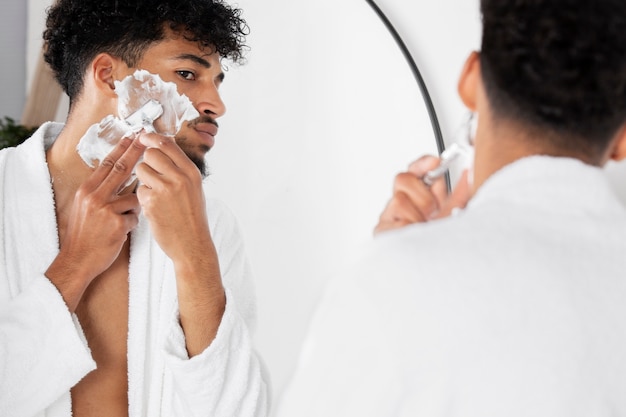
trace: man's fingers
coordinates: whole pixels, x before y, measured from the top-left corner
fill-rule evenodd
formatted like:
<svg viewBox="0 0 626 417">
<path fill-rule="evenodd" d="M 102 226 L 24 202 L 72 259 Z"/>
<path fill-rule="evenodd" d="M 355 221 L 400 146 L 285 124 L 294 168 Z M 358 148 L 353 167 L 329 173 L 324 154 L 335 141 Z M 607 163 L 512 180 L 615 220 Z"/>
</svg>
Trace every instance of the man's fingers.
<svg viewBox="0 0 626 417">
<path fill-rule="evenodd" d="M 374 230 L 373 234 L 376 235 L 382 232 L 392 230 L 398 229 L 413 223 L 403 220 L 387 221 L 381 221 L 377 225 Z"/>
<path fill-rule="evenodd" d="M 90 189 L 96 188 L 104 180 L 111 170 L 115 163 L 127 150 L 132 142 L 132 139 L 128 138 L 122 138 L 110 153 L 103 159 L 90 177 L 85 181 L 85 185 Z"/>
<path fill-rule="evenodd" d="M 188 157 L 178 145 L 174 139 L 169 137 L 153 133 L 147 133 L 143 132 L 138 136 L 141 143 L 148 148 L 154 148 L 158 149 L 172 161 L 174 165 L 181 168 L 188 164 L 192 164 Z"/>
<path fill-rule="evenodd" d="M 143 162 L 138 166 L 148 167 L 157 174 L 168 175 L 174 174 L 180 170 L 177 164 L 160 149 L 154 148 L 147 148 L 145 152 Z"/>
<path fill-rule="evenodd" d="M 162 142 L 167 141 L 174 141 L 169 138 L 155 133 L 140 132 L 138 136 L 139 139 L 144 146 L 149 147 L 158 148 L 162 146 Z"/>
<path fill-rule="evenodd" d="M 430 213 L 438 209 L 438 201 L 433 195 L 430 188 L 419 178 L 412 173 L 407 172 L 398 174 L 394 182 L 394 196 L 400 193 L 405 194 L 412 205 L 422 213 L 425 218 L 429 217 Z"/>
<path fill-rule="evenodd" d="M 417 177 L 421 178 L 429 171 L 439 166 L 440 161 L 437 157 L 430 155 L 424 155 L 410 164 L 407 171 L 413 173 Z"/>
<path fill-rule="evenodd" d="M 139 202 L 137 196 L 133 193 L 128 193 L 130 194 L 125 194 L 118 197 L 111 204 L 111 208 L 114 213 L 120 214 L 132 212 L 138 214 L 141 210 Z"/>
<path fill-rule="evenodd" d="M 102 171 L 106 171 L 106 175 L 101 181 L 100 186 L 105 193 L 116 194 L 120 188 L 129 178 L 135 166 L 141 157 L 146 147 L 140 143 L 136 138 L 127 143 L 126 148 L 122 154 L 117 159 L 113 159 L 117 156 L 117 147 L 104 159 L 98 168 L 102 167 Z M 121 140 L 126 142 L 126 139 Z"/>
<path fill-rule="evenodd" d="M 399 228 L 409 224 L 425 222 L 434 219 L 449 216 L 455 208 L 464 208 L 471 196 L 471 191 L 468 179 L 468 172 L 464 171 L 455 187 L 453 192 L 448 195 L 447 185 L 444 176 L 437 178 L 431 186 L 426 185 L 423 180 L 424 174 L 440 165 L 439 158 L 432 156 L 424 156 L 410 164 L 408 171 L 398 174 L 394 181 L 393 195 L 380 217 L 378 224 L 374 230 L 375 234 L 385 230 L 389 230 Z"/>
<path fill-rule="evenodd" d="M 414 203 L 409 196 L 402 192 L 399 191 L 394 193 L 394 195 L 387 205 L 380 217 L 377 225 L 374 230 L 374 235 L 383 231 L 399 228 L 409 224 L 428 221 L 423 212 Z"/>
<path fill-rule="evenodd" d="M 421 180 L 428 172 L 436 168 L 440 165 L 440 158 L 430 155 L 426 155 L 421 157 L 409 165 L 408 171 L 412 173 Z M 430 191 L 436 198 L 437 204 L 439 204 L 446 199 L 448 191 L 445 176 L 441 176 L 434 181 L 430 187 Z"/>
<path fill-rule="evenodd" d="M 402 192 L 396 192 L 381 217 L 381 220 L 391 221 L 404 220 L 410 223 L 417 222 L 422 222 L 427 220 L 427 218 L 417 205 L 415 205 L 409 196 Z"/>
</svg>

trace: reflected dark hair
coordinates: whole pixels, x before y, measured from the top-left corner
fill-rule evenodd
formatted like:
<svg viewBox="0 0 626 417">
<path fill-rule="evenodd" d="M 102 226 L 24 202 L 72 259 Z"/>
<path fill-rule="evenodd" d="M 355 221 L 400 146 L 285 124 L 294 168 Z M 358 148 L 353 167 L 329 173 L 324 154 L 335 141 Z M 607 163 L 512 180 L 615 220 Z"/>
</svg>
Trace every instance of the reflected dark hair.
<svg viewBox="0 0 626 417">
<path fill-rule="evenodd" d="M 483 31 L 480 62 L 486 91 L 495 115 L 516 120 L 551 132 L 557 146 L 589 152 L 593 155 L 603 152 L 610 140 L 626 120 L 626 0 L 561 0 L 481 0 Z"/>
<path fill-rule="evenodd" d="M 222 57 L 237 63 L 243 62 L 244 42 L 249 29 L 241 16 L 242 10 L 231 7 L 219 0 L 58 0 L 48 11 L 46 26 L 43 36 L 45 43 L 45 60 L 51 67 L 57 80 L 73 102 L 83 88 L 83 78 L 88 65 L 97 54 L 105 52 L 122 59 L 129 67 L 134 67 L 150 45 L 164 39 L 167 27 L 189 40 L 198 42 L 204 47 L 211 48 Z"/>
</svg>

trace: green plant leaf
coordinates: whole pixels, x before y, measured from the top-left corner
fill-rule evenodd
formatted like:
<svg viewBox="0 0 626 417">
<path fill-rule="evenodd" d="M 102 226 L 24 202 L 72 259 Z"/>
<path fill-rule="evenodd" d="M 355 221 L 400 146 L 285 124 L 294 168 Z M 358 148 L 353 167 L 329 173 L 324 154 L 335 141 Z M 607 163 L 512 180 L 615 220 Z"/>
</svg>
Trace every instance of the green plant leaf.
<svg viewBox="0 0 626 417">
<path fill-rule="evenodd" d="M 33 134 L 37 129 L 37 127 L 26 127 L 15 122 L 15 120 L 9 117 L 4 117 L 4 120 L 0 120 L 0 149 L 8 147 L 16 146 L 23 142 Z"/>
</svg>

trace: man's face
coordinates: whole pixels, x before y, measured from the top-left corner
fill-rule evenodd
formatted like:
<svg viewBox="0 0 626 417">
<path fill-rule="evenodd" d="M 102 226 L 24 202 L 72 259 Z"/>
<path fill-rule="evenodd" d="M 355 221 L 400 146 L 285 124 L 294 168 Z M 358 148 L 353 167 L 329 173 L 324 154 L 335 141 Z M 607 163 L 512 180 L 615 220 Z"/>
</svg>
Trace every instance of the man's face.
<svg viewBox="0 0 626 417">
<path fill-rule="evenodd" d="M 164 81 L 175 83 L 180 94 L 184 94 L 189 98 L 200 115 L 198 119 L 185 123 L 176 136 L 176 141 L 181 148 L 196 165 L 205 176 L 206 172 L 204 157 L 213 145 L 218 129 L 215 119 L 222 116 L 225 112 L 225 106 L 221 99 L 218 89 L 224 78 L 224 74 L 220 62 L 220 56 L 209 49 L 202 49 L 198 43 L 185 40 L 182 36 L 171 34 L 164 40 L 155 44 L 147 49 L 137 67 L 159 75 Z"/>
</svg>

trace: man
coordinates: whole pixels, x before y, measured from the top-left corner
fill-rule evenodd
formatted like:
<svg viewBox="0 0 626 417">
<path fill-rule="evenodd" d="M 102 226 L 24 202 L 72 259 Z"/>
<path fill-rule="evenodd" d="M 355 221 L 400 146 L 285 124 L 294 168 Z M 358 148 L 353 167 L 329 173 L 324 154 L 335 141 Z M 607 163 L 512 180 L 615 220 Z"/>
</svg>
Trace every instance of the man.
<svg viewBox="0 0 626 417">
<path fill-rule="evenodd" d="M 609 186 L 601 168 L 608 160 L 626 157 L 626 3 L 619 1 L 482 0 L 483 32 L 481 52 L 470 55 L 460 79 L 459 92 L 464 104 L 477 115 L 474 168 L 467 207 L 457 214 L 435 221 L 428 221 L 464 201 L 462 189 L 452 205 L 437 190 L 429 190 L 416 175 L 403 174 L 397 179 L 394 197 L 381 217 L 376 240 L 345 279 L 333 282 L 314 319 L 297 372 L 282 402 L 279 416 L 607 416 L 626 415 L 626 327 L 622 321 L 626 314 L 626 213 Z M 412 171 L 422 175 L 434 162 L 426 158 L 417 162 Z"/>
<path fill-rule="evenodd" d="M 218 91 L 223 78 L 221 59 L 241 60 L 247 28 L 240 11 L 217 0 L 99 0 L 59 0 L 49 9 L 45 34 L 46 59 L 71 101 L 66 125 L 45 124 L 23 145 L 0 153 L 1 233 L 0 252 L 0 416 L 262 416 L 267 412 L 267 390 L 250 338 L 255 312 L 251 278 L 238 228 L 230 213 L 214 200 L 205 200 L 202 183 L 203 157 L 213 145 L 217 129 L 216 119 L 226 111 Z M 116 83 L 140 68 L 176 84 L 179 93 L 187 96 L 201 116 L 184 125 L 175 138 L 143 133 L 133 139 L 123 139 L 95 169 L 88 168 L 75 149 L 88 127 L 117 112 Z M 135 168 L 139 182 L 125 186 L 141 156 L 144 160 Z"/>
</svg>

